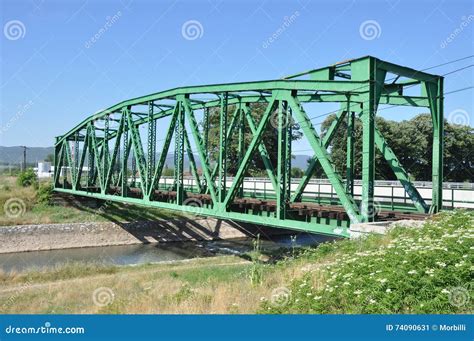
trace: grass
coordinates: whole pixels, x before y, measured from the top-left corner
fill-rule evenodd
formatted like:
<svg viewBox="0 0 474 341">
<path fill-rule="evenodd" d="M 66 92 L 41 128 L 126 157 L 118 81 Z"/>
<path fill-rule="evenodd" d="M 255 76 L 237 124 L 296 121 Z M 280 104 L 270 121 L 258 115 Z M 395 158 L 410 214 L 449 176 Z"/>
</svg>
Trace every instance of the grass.
<svg viewBox="0 0 474 341">
<path fill-rule="evenodd" d="M 385 236 L 374 236 L 361 240 L 343 241 L 325 245 L 302 256 L 309 264 L 327 263 L 323 268 L 311 269 L 304 275 L 291 281 L 288 285 L 288 295 L 283 298 L 284 304 L 273 304 L 269 301 L 263 303 L 259 311 L 263 313 L 381 313 L 385 314 L 402 313 L 428 314 L 441 313 L 473 313 L 474 234 L 474 212 L 458 211 L 439 214 L 420 228 L 411 228 L 397 227 Z"/>
<path fill-rule="evenodd" d="M 173 264 L 146 265 L 134 267 L 104 267 L 102 271 L 100 266 L 71 264 L 50 271 L 25 274 L 3 274 L 0 289 L 0 308 L 2 313 L 13 313 L 17 312 L 32 313 L 185 313 L 227 312 L 241 305 L 247 312 L 254 308 L 257 291 L 253 291 L 244 277 L 248 262 L 231 256 L 211 259 L 199 259 Z M 240 295 L 234 299 L 234 286 L 240 282 L 248 295 Z M 113 300 L 108 305 L 100 306 L 93 300 L 106 299 L 109 292 Z M 73 279 L 70 274 L 75 274 Z M 59 278 L 52 280 L 55 276 Z"/>
<path fill-rule="evenodd" d="M 113 267 L 94 264 L 69 264 L 45 271 L 33 271 L 25 273 L 0 274 L 0 313 L 169 313 L 173 314 L 194 313 L 436 313 L 473 313 L 472 261 L 474 213 L 464 211 L 437 215 L 422 228 L 396 228 L 384 236 L 372 236 L 358 240 L 348 240 L 326 243 L 314 249 L 291 250 L 287 258 L 275 263 L 260 263 L 258 249 L 246 257 L 249 261 L 233 256 L 198 259 L 168 264 L 151 264 L 133 267 Z"/>
<path fill-rule="evenodd" d="M 101 221 L 130 222 L 137 221 L 165 219 L 182 216 L 180 214 L 153 208 L 146 208 L 139 206 L 108 202 L 104 202 L 100 207 L 95 209 L 84 206 L 79 207 L 67 206 L 56 206 L 39 203 L 38 200 L 37 191 L 34 186 L 25 187 L 21 187 L 17 185 L 16 177 L 2 175 L 0 178 L 0 204 L 2 208 L 0 212 L 0 226 L 35 224 L 64 223 L 71 223 Z M 6 212 L 9 200 L 18 203 L 16 206 L 22 213 L 18 215 L 8 215 Z M 43 181 L 43 185 L 49 183 Z"/>
</svg>

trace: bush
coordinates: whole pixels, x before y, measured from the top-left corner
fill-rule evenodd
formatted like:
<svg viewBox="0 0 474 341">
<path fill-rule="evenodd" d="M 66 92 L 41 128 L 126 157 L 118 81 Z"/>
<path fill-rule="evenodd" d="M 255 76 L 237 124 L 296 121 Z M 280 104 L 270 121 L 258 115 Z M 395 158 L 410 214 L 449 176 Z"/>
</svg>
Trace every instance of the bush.
<svg viewBox="0 0 474 341">
<path fill-rule="evenodd" d="M 297 178 L 301 178 L 304 174 L 303 170 L 297 167 L 293 167 L 292 169 L 291 167 L 291 176 Z"/>
<path fill-rule="evenodd" d="M 33 169 L 29 168 L 18 175 L 17 182 L 19 186 L 26 187 L 37 184 L 37 177 Z"/>
<path fill-rule="evenodd" d="M 39 186 L 36 193 L 37 202 L 40 204 L 46 205 L 50 205 L 52 200 L 52 196 L 53 188 L 52 184 L 48 183 L 49 184 L 44 184 Z"/>
<path fill-rule="evenodd" d="M 474 224 L 474 213 L 466 211 L 458 211 L 439 214 L 419 228 L 397 227 L 385 236 L 372 236 L 364 240 L 343 241 L 325 245 L 322 251 L 317 249 L 307 256 L 309 263 L 321 264 L 319 267 L 292 281 L 290 285 L 291 295 L 286 305 L 276 306 L 264 301 L 261 313 L 358 313 L 384 314 L 405 313 L 427 314 L 440 313 L 472 313 L 473 304 L 469 297 L 473 298 L 474 290 L 472 279 L 474 246 L 472 228 Z M 321 265 L 322 254 L 334 261 Z"/>
</svg>

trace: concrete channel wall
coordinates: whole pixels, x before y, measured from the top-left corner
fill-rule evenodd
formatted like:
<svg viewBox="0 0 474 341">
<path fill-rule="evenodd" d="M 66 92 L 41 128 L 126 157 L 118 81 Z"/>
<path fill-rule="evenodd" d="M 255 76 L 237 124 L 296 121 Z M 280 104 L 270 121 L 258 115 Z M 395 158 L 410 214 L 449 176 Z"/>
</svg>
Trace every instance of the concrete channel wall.
<svg viewBox="0 0 474 341">
<path fill-rule="evenodd" d="M 125 223 L 103 222 L 76 223 L 5 226 L 0 228 L 0 253 L 46 250 L 98 246 L 125 245 L 147 243 L 163 243 L 167 242 L 227 239 L 255 236 L 259 233 L 263 236 L 290 233 L 287 230 L 250 225 L 207 218 L 182 218 L 159 221 Z"/>
<path fill-rule="evenodd" d="M 401 220 L 397 221 L 392 221 L 363 223 L 355 224 L 351 224 L 349 230 L 350 238 L 353 239 L 361 238 L 370 234 L 385 234 L 392 228 L 396 226 L 402 226 L 408 228 L 417 228 L 421 227 L 424 223 L 423 221 L 415 220 Z"/>
</svg>

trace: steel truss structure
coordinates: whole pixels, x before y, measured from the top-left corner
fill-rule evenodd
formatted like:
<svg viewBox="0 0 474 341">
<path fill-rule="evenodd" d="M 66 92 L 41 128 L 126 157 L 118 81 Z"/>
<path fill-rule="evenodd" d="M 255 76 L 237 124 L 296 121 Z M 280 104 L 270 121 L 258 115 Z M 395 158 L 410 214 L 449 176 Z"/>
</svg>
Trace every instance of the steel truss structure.
<svg viewBox="0 0 474 341">
<path fill-rule="evenodd" d="M 181 87 L 125 101 L 92 115 L 63 135 L 56 138 L 54 187 L 56 191 L 95 198 L 188 212 L 196 214 L 330 235 L 347 236 L 349 224 L 377 220 L 374 208 L 375 152 L 378 148 L 412 200 L 412 207 L 400 207 L 404 211 L 411 210 L 424 214 L 438 212 L 442 207 L 443 133 L 443 77 L 422 72 L 367 56 L 275 80 L 199 86 Z M 426 203 L 410 180 L 409 176 L 374 123 L 378 105 L 412 106 L 429 108 L 433 122 L 432 161 L 432 203 Z M 243 187 L 243 179 L 254 157 L 261 157 L 274 189 L 274 201 L 248 197 Z M 292 131 L 296 128 L 300 129 L 314 153 L 297 188 L 291 188 Z M 323 137 L 319 136 L 308 114 L 308 103 L 339 102 L 337 118 Z M 314 198 L 305 197 L 305 188 L 317 167 L 321 167 L 337 196 L 337 200 L 324 205 L 314 203 Z M 336 172 L 328 150 L 331 141 L 343 121 L 347 119 L 347 173 L 342 175 Z M 353 190 L 354 168 L 354 120 L 360 120 L 362 127 L 362 193 L 357 200 Z M 211 160 L 208 146 L 210 110 L 219 115 L 219 151 L 217 160 Z M 278 135 L 277 164 L 272 164 L 262 134 L 270 123 Z M 230 140 L 238 141 L 238 168 L 229 183 L 227 168 Z M 162 180 L 171 144 L 174 143 L 174 180 L 172 188 L 164 186 Z M 185 187 L 183 183 L 185 154 L 188 159 L 195 186 Z M 251 114 L 255 103 L 267 106 L 257 123 Z M 407 95 L 406 89 L 416 86 L 420 89 L 418 96 Z M 251 141 L 246 143 L 243 135 L 251 131 Z"/>
</svg>

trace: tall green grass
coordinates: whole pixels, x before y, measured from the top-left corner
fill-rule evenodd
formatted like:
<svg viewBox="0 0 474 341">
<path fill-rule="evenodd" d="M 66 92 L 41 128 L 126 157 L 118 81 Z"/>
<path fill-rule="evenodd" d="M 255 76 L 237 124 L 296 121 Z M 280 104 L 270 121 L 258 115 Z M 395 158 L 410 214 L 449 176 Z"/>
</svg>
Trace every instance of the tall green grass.
<svg viewBox="0 0 474 341">
<path fill-rule="evenodd" d="M 371 236 L 366 239 L 342 241 L 323 245 L 315 250 L 308 251 L 301 257 L 306 258 L 308 271 L 301 277 L 293 280 L 288 287 L 290 293 L 283 304 L 273 304 L 271 300 L 264 300 L 259 311 L 263 313 L 335 313 L 404 313 L 422 314 L 441 313 L 472 313 L 474 297 L 473 273 L 474 237 L 474 212 L 459 211 L 442 213 L 418 228 L 396 227 L 385 236 Z M 317 266 L 323 259 L 327 265 Z"/>
</svg>

